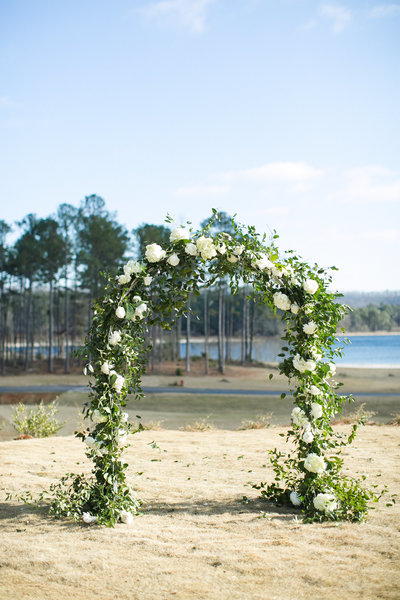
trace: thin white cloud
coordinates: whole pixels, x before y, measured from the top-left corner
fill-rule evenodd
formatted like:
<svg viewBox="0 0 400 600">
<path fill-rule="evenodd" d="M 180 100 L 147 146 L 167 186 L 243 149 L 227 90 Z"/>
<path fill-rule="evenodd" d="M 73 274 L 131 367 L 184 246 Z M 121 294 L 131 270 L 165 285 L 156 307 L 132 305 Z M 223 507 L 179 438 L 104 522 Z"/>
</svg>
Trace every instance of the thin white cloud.
<svg viewBox="0 0 400 600">
<path fill-rule="evenodd" d="M 400 16 L 400 4 L 386 4 L 382 5 L 378 5 L 372 8 L 368 15 L 371 18 L 378 19 L 383 18 L 387 18 Z"/>
<path fill-rule="evenodd" d="M 380 242 L 384 242 L 388 243 L 395 242 L 400 238 L 400 230 L 396 229 L 382 229 L 384 230 L 369 231 L 361 232 L 360 237 L 366 240 L 371 241 Z"/>
<path fill-rule="evenodd" d="M 207 9 L 216 0 L 159 0 L 150 4 L 144 11 L 148 16 L 166 24 L 171 24 L 188 30 L 194 33 L 200 34 L 204 32 L 206 28 Z"/>
<path fill-rule="evenodd" d="M 351 11 L 344 7 L 340 5 L 334 4 L 324 4 L 319 7 L 319 12 L 321 16 L 325 17 L 331 21 L 332 29 L 335 34 L 339 34 L 344 30 L 351 20 L 352 16 Z"/>
<path fill-rule="evenodd" d="M 230 186 L 226 185 L 200 185 L 191 186 L 178 188 L 175 192 L 175 196 L 180 198 L 193 199 L 217 198 L 221 196 L 225 195 L 231 190 Z"/>
<path fill-rule="evenodd" d="M 324 172 L 315 168 L 303 162 L 273 162 L 258 167 L 227 172 L 220 175 L 221 179 L 231 182 L 235 181 L 244 182 L 282 182 L 295 183 L 308 182 L 321 175 Z"/>
<path fill-rule="evenodd" d="M 340 198 L 344 203 L 352 202 L 356 203 L 361 202 L 375 203 L 390 202 L 400 202 L 400 179 L 395 173 L 384 167 L 377 165 L 370 166 L 348 170 L 345 176 L 345 184 L 343 188 L 340 192 Z"/>
</svg>

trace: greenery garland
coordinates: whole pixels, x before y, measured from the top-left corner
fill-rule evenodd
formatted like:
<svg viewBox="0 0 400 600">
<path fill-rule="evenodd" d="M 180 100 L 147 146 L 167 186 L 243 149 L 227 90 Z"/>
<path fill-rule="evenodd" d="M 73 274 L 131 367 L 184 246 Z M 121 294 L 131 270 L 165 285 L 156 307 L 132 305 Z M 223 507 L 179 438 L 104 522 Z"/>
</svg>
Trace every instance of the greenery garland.
<svg viewBox="0 0 400 600">
<path fill-rule="evenodd" d="M 282 257 L 275 244 L 276 234 L 269 243 L 257 234 L 254 227 L 245 228 L 232 221 L 233 235 L 219 233 L 212 237 L 210 230 L 218 215 L 215 210 L 208 226 L 196 232 L 181 226 L 172 230 L 169 247 L 164 249 L 157 244 L 147 245 L 144 261 L 129 261 L 115 279 L 109 279 L 104 296 L 95 302 L 93 320 L 83 352 L 87 362 L 86 372 L 90 375 L 90 401 L 83 410 L 89 425 L 85 433 L 75 434 L 85 442 L 87 454 L 94 464 L 91 477 L 69 474 L 51 488 L 53 497 L 51 514 L 112 526 L 119 521 L 130 523 L 141 505 L 126 479 L 127 464 L 121 459 L 132 429 L 125 409 L 128 393 L 142 398 L 141 378 L 145 368 L 147 348 L 145 341 L 148 326 L 158 324 L 169 330 L 175 319 L 186 311 L 189 294 L 199 294 L 200 287 L 211 286 L 218 278 L 229 277 L 231 292 L 236 293 L 241 283 L 250 284 L 257 300 L 281 311 L 286 327 L 279 369 L 288 379 L 295 406 L 292 412 L 292 426 L 286 436 L 293 449 L 287 454 L 272 450 L 269 457 L 275 474 L 275 482 L 255 485 L 265 498 L 299 507 L 307 521 L 340 520 L 360 520 L 366 515 L 370 501 L 377 501 L 379 496 L 342 474 L 341 448 L 354 440 L 357 424 L 346 439 L 332 430 L 331 420 L 352 397 L 339 395 L 336 390 L 334 358 L 341 354 L 336 335 L 337 325 L 349 308 L 337 302 L 339 294 L 327 291 L 332 279 L 328 270 L 302 262 L 291 250 Z"/>
</svg>

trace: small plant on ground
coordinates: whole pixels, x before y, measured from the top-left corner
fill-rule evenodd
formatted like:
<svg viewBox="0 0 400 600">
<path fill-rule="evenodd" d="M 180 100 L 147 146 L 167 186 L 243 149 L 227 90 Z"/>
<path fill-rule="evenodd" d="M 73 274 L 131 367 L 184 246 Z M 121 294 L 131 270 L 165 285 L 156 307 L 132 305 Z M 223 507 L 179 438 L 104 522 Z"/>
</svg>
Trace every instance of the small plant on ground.
<svg viewBox="0 0 400 600">
<path fill-rule="evenodd" d="M 186 425 L 180 428 L 180 430 L 190 432 L 202 431 L 215 430 L 216 428 L 212 423 L 208 421 L 209 417 L 205 418 L 190 424 L 186 424 Z"/>
<path fill-rule="evenodd" d="M 371 422 L 372 417 L 376 415 L 376 412 L 372 411 L 365 410 L 365 403 L 361 403 L 354 411 L 342 416 L 340 419 L 333 422 L 335 424 L 359 424 L 364 425 Z"/>
<path fill-rule="evenodd" d="M 138 421 L 132 423 L 133 428 L 132 433 L 136 433 L 142 431 L 146 431 L 155 430 L 159 431 L 163 429 L 162 426 L 163 420 L 158 420 L 160 421 L 149 421 L 142 423 Z"/>
<path fill-rule="evenodd" d="M 259 415 L 254 418 L 256 419 L 243 420 L 241 426 L 237 429 L 241 430 L 258 429 L 265 429 L 270 427 L 271 425 L 272 413 L 268 413 L 264 415 Z"/>
<path fill-rule="evenodd" d="M 56 434 L 63 426 L 65 422 L 60 422 L 54 417 L 58 412 L 58 405 L 56 400 L 47 405 L 43 404 L 43 399 L 40 404 L 28 410 L 25 404 L 19 403 L 15 408 L 13 420 L 13 428 L 21 435 L 27 435 L 38 438 L 48 437 Z"/>
</svg>

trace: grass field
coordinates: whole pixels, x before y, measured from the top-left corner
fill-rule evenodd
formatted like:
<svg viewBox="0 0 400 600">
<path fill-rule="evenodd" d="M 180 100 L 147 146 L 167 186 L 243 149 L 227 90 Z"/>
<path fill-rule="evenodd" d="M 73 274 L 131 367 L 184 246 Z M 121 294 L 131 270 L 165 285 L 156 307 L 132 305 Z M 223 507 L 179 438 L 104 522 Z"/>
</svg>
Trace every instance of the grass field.
<svg viewBox="0 0 400 600">
<path fill-rule="evenodd" d="M 302 524 L 294 510 L 278 509 L 260 500 L 249 482 L 271 481 L 273 473 L 267 464 L 266 450 L 273 447 L 284 448 L 285 442 L 279 435 L 285 429 L 275 427 L 256 431 L 146 431 L 136 435 L 127 453 L 129 479 L 143 502 L 143 513 L 130 527 L 121 524 L 112 529 L 53 520 L 43 512 L 15 501 L 5 502 L 5 491 L 0 494 L 0 591 L 4 600 L 85 600 L 95 598 L 102 600 L 192 600 L 341 600 L 348 598 L 354 600 L 397 600 L 400 596 L 400 571 L 399 504 L 389 508 L 382 501 L 365 523 Z M 0 442 L 0 479 L 3 490 L 38 492 L 69 471 L 81 472 L 90 469 L 82 444 L 72 437 Z M 388 485 L 392 494 L 400 492 L 400 427 L 370 427 L 363 429 L 354 444 L 345 451 L 347 473 L 368 475 L 368 484 Z M 153 440 L 157 441 L 159 449 L 150 447 Z"/>
<path fill-rule="evenodd" d="M 288 398 L 281 400 L 279 396 L 252 396 L 187 394 L 181 393 L 186 388 L 239 389 L 248 389 L 267 390 L 286 389 L 286 379 L 278 374 L 276 368 L 252 368 L 228 367 L 225 375 L 204 376 L 200 373 L 178 378 L 173 375 L 150 375 L 143 378 L 143 386 L 171 386 L 171 394 L 150 394 L 140 401 L 130 401 L 127 408 L 132 420 L 136 421 L 135 415 L 140 415 L 143 423 L 153 422 L 158 423 L 165 429 L 178 429 L 205 419 L 216 427 L 231 430 L 239 428 L 243 421 L 271 413 L 271 423 L 275 425 L 289 425 L 292 400 Z M 349 369 L 339 369 L 337 380 L 343 382 L 342 392 L 366 392 L 373 395 L 364 397 L 360 396 L 355 403 L 345 407 L 344 414 L 352 412 L 361 404 L 365 404 L 365 410 L 377 413 L 371 419 L 378 423 L 387 423 L 400 413 L 400 384 L 400 369 Z M 83 376 L 73 375 L 33 375 L 29 374 L 16 377 L 5 377 L 0 380 L 0 385 L 5 386 L 17 385 L 26 387 L 26 395 L 15 396 L 13 400 L 32 398 L 29 394 L 30 385 L 85 385 L 88 379 Z M 59 395 L 59 420 L 66 422 L 58 435 L 69 435 L 82 426 L 82 405 L 87 399 L 87 393 L 71 391 Z M 0 440 L 11 440 L 17 435 L 11 424 L 15 406 L 7 404 L 0 404 L 0 422 L 5 423 L 0 433 Z M 177 394 L 171 384 L 179 382 L 183 379 L 184 385 Z M 43 395 L 37 394 L 33 399 L 36 403 Z M 267 378 L 270 372 L 275 376 L 271 381 Z M 48 400 L 56 395 L 47 394 Z"/>
</svg>

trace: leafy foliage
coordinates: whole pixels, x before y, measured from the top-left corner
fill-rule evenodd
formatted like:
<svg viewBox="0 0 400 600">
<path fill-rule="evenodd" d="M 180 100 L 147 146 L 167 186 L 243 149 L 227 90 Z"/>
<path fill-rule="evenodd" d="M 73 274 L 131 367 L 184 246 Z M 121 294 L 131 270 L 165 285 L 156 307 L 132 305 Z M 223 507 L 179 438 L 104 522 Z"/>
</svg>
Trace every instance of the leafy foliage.
<svg viewBox="0 0 400 600">
<path fill-rule="evenodd" d="M 46 406 L 42 400 L 39 405 L 28 410 L 25 404 L 19 403 L 15 408 L 13 420 L 13 427 L 20 435 L 29 435 L 33 437 L 42 438 L 54 435 L 63 427 L 64 423 L 60 423 L 55 417 L 58 412 L 58 408 L 57 401 L 55 400 Z"/>
<path fill-rule="evenodd" d="M 336 328 L 348 308 L 338 303 L 339 294 L 329 292 L 332 274 L 316 265 L 308 265 L 291 251 L 281 256 L 275 244 L 276 234 L 268 241 L 257 234 L 254 227 L 243 228 L 231 219 L 229 233 L 225 222 L 218 225 L 221 214 L 213 210 L 213 215 L 198 232 L 181 228 L 174 228 L 165 247 L 154 241 L 146 246 L 141 262 L 129 261 L 117 277 L 109 277 L 105 295 L 95 301 L 93 321 L 82 354 L 86 361 L 88 374 L 92 374 L 90 401 L 83 410 L 88 423 L 87 431 L 76 434 L 87 444 L 87 453 L 94 464 L 91 479 L 69 475 L 55 490 L 52 514 L 77 518 L 84 510 L 99 522 L 111 525 L 137 512 L 138 503 L 126 479 L 127 464 L 121 459 L 129 434 L 135 432 L 124 411 L 128 392 L 142 398 L 141 378 L 146 364 L 146 334 L 150 324 L 170 329 L 176 319 L 187 310 L 187 297 L 199 295 L 201 288 L 211 286 L 221 278 L 227 277 L 233 295 L 244 285 L 251 287 L 250 297 L 279 313 L 285 325 L 280 370 L 288 379 L 295 404 L 287 440 L 292 448 L 287 455 L 272 450 L 270 460 L 275 476 L 275 482 L 256 485 L 264 497 L 277 502 L 291 502 L 301 509 L 307 521 L 350 519 L 361 520 L 365 515 L 370 501 L 377 501 L 379 496 L 363 487 L 361 482 L 342 476 L 341 448 L 353 441 L 358 425 L 354 425 L 347 440 L 332 429 L 331 421 L 353 397 L 337 394 L 339 386 L 333 378 L 335 372 L 334 359 L 342 354 L 342 348 L 337 345 Z"/>
</svg>

